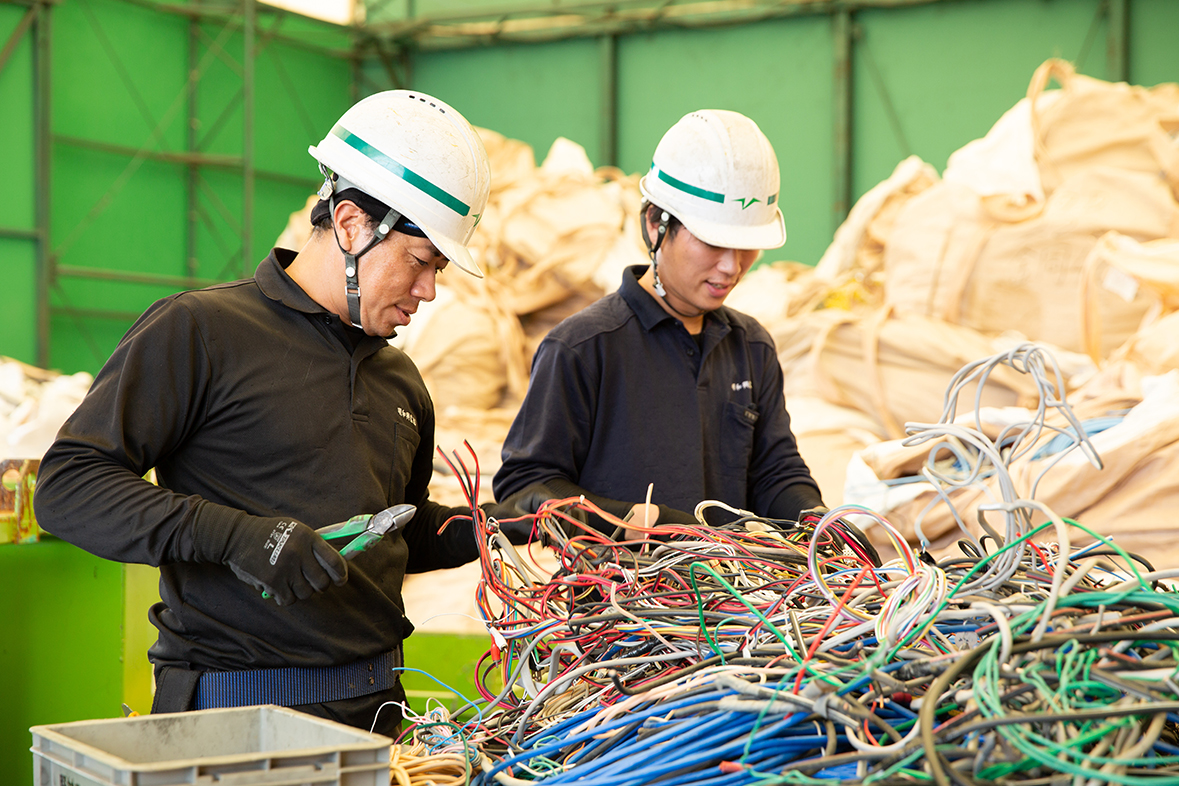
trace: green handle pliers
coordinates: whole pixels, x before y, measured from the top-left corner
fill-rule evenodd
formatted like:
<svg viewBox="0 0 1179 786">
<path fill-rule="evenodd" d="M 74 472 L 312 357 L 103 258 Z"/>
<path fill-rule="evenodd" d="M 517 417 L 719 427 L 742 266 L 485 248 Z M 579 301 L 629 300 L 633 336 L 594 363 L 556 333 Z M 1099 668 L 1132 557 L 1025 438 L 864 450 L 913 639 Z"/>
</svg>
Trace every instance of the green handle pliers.
<svg viewBox="0 0 1179 786">
<path fill-rule="evenodd" d="M 398 504 L 375 514 L 366 514 L 355 516 L 343 522 L 323 527 L 315 531 L 328 542 L 351 540 L 339 550 L 341 555 L 348 561 L 365 551 L 387 534 L 395 532 L 405 526 L 416 512 L 416 506 L 408 504 Z"/>
</svg>

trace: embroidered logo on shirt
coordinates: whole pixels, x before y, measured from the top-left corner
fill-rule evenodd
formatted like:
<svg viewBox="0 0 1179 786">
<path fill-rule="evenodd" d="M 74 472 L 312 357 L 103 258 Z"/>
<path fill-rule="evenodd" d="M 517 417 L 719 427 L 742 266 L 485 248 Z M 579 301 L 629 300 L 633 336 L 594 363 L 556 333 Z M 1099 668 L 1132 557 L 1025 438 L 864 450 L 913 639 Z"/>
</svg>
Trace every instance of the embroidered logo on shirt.
<svg viewBox="0 0 1179 786">
<path fill-rule="evenodd" d="M 733 391 L 738 391 L 744 389 L 752 389 L 751 380 L 747 380 L 737 383 L 732 383 L 731 387 Z"/>
<path fill-rule="evenodd" d="M 400 407 L 398 407 L 397 410 L 398 414 L 404 418 L 416 428 L 417 428 L 418 424 L 416 419 L 414 415 Z"/>
</svg>

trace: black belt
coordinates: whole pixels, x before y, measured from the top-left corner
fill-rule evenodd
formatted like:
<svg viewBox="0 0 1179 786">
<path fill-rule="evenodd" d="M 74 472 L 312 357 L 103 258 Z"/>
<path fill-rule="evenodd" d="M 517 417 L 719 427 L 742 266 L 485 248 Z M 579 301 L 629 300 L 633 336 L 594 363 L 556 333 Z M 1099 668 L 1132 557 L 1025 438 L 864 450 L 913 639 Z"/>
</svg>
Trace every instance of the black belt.
<svg viewBox="0 0 1179 786">
<path fill-rule="evenodd" d="M 396 686 L 403 661 L 401 646 L 391 651 L 345 665 L 330 667 L 299 667 L 269 668 L 244 671 L 211 671 L 201 673 L 197 682 L 193 705 L 195 709 L 201 709 L 271 704 L 288 707 L 325 703 L 368 695 Z"/>
</svg>

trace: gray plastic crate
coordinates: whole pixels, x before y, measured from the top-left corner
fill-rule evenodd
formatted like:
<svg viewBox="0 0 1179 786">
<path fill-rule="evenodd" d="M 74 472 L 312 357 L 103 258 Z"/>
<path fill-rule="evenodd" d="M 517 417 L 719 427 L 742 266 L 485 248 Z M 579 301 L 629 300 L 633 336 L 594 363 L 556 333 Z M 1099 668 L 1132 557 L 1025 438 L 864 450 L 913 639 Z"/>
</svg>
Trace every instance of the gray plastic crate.
<svg viewBox="0 0 1179 786">
<path fill-rule="evenodd" d="M 170 786 L 184 784 L 295 786 L 389 786 L 391 739 L 281 707 L 267 705 L 33 726 L 34 786 Z"/>
</svg>

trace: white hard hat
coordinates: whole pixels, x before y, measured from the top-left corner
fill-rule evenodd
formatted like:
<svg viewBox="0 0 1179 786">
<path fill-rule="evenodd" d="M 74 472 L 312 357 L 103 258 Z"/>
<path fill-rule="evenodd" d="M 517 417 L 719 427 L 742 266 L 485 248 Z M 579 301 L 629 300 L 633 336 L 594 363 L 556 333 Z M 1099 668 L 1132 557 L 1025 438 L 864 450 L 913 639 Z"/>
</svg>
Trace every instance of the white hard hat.
<svg viewBox="0 0 1179 786">
<path fill-rule="evenodd" d="M 651 169 L 640 181 L 640 190 L 646 199 L 673 215 L 697 238 L 713 246 L 738 249 L 768 249 L 780 247 L 786 240 L 784 221 L 778 202 L 780 183 L 779 167 L 772 145 L 754 122 L 740 113 L 724 110 L 700 110 L 686 115 L 666 132 L 656 148 Z"/>
<path fill-rule="evenodd" d="M 482 273 L 466 247 L 487 203 L 490 183 L 490 167 L 483 141 L 461 114 L 440 100 L 416 91 L 396 90 L 373 94 L 351 107 L 318 145 L 309 147 L 309 153 L 342 180 L 389 206 L 417 225 L 445 257 L 467 272 L 482 278 Z"/>
</svg>

